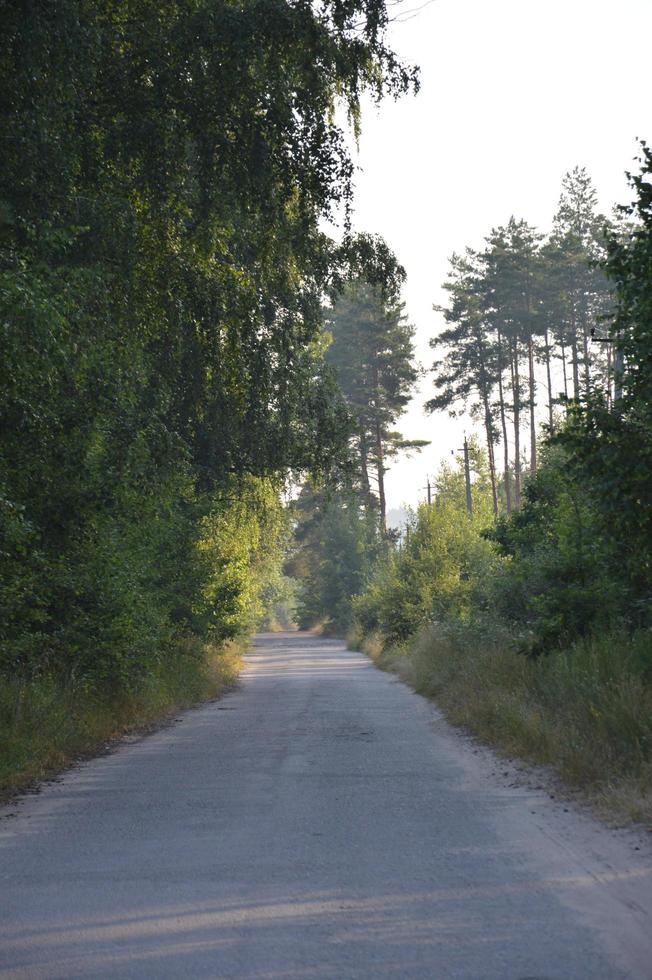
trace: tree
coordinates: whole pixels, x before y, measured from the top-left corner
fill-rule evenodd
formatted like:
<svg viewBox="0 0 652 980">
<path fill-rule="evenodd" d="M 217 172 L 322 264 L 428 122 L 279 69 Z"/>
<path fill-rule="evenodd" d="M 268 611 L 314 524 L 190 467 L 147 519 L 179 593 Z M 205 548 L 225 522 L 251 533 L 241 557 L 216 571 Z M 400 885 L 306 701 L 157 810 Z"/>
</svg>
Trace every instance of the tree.
<svg viewBox="0 0 652 980">
<path fill-rule="evenodd" d="M 338 382 L 355 419 L 354 445 L 358 461 L 363 497 L 369 509 L 377 506 L 381 532 L 386 535 L 386 504 L 384 478 L 388 461 L 400 452 L 426 445 L 425 441 L 405 440 L 394 428 L 396 421 L 404 411 L 412 395 L 419 373 L 414 361 L 413 328 L 406 321 L 403 304 L 396 298 L 388 296 L 380 288 L 357 278 L 348 282 L 330 309 L 325 312 L 325 323 L 333 338 L 327 354 L 329 363 L 334 367 Z"/>
<path fill-rule="evenodd" d="M 299 582 L 297 617 L 300 628 L 307 629 L 319 626 L 328 633 L 343 636 L 351 625 L 353 597 L 361 591 L 382 546 L 375 515 L 362 506 L 359 494 L 350 486 L 332 481 L 328 487 L 317 487 L 307 480 L 289 511 L 294 525 L 294 541 L 286 565 L 286 572 Z"/>
<path fill-rule="evenodd" d="M 591 389 L 591 356 L 589 352 L 591 329 L 597 326 L 601 315 L 605 312 L 609 286 L 598 263 L 604 250 L 603 235 L 606 219 L 596 212 L 597 196 L 590 177 L 584 168 L 576 167 L 564 176 L 558 209 L 554 217 L 553 230 L 545 250 L 548 282 L 546 301 L 552 332 L 561 348 L 565 391 L 567 392 L 566 369 L 566 350 L 570 350 L 573 398 L 589 397 Z"/>
<path fill-rule="evenodd" d="M 459 458 L 456 467 L 442 466 L 436 477 L 438 506 L 420 505 L 409 524 L 410 532 L 399 551 L 392 550 L 381 553 L 361 593 L 353 602 L 356 624 L 364 636 L 378 631 L 387 645 L 406 641 L 427 623 L 465 619 L 474 611 L 483 606 L 497 564 L 494 550 L 480 532 L 492 516 L 492 495 L 483 454 L 475 442 L 472 451 L 479 478 L 475 486 L 474 515 L 467 512 L 464 471 Z"/>
<path fill-rule="evenodd" d="M 536 383 L 534 365 L 535 337 L 539 328 L 539 313 L 537 271 L 537 258 L 541 235 L 525 221 L 511 217 L 507 225 L 493 230 L 487 241 L 489 248 L 485 251 L 487 298 L 499 344 L 501 367 L 506 355 L 512 399 L 514 438 L 515 505 L 520 507 L 521 491 L 521 462 L 520 458 L 521 412 L 524 405 L 529 408 L 530 422 L 530 471 L 536 472 Z M 527 355 L 528 394 L 526 398 L 524 381 L 521 374 L 521 357 Z"/>
<path fill-rule="evenodd" d="M 210 592 L 218 572 L 196 557 L 205 529 L 227 523 L 253 544 L 246 559 L 217 531 L 211 561 L 246 568 L 246 581 L 255 579 L 258 510 L 276 511 L 271 499 L 289 471 L 325 471 L 348 457 L 349 414 L 323 356 L 321 309 L 324 293 L 354 270 L 383 262 L 373 242 L 333 244 L 320 230 L 320 219 L 350 214 L 352 167 L 336 107 L 356 118 L 362 93 L 397 95 L 416 85 L 416 72 L 400 63 L 385 41 L 388 14 L 382 0 L 327 1 L 319 6 L 286 0 L 170 0 L 164 4 L 59 0 L 50 4 L 4 3 L 0 56 L 0 155 L 0 356 L 7 379 L 0 395 L 0 419 L 5 437 L 0 464 L 0 523 L 11 539 L 3 553 L 2 616 L 8 669 L 57 670 L 123 683 L 140 676 L 173 637 L 221 621 L 230 631 L 251 620 L 237 600 L 249 587 L 235 572 Z M 213 616 L 196 614 L 208 593 L 215 596 Z"/>
<path fill-rule="evenodd" d="M 498 432 L 494 414 L 493 397 L 498 379 L 498 361 L 496 345 L 492 336 L 484 303 L 483 264 L 479 255 L 468 248 L 464 256 L 451 256 L 449 277 L 443 287 L 449 292 L 450 302 L 447 307 L 435 306 L 435 310 L 442 313 L 449 327 L 429 342 L 434 349 L 442 347 L 446 350 L 445 358 L 433 366 L 435 390 L 439 393 L 427 402 L 425 407 L 428 412 L 451 408 L 457 404 L 470 408 L 471 417 L 479 417 L 484 426 L 491 483 L 494 514 L 499 512 L 494 448 L 498 440 Z"/>
<path fill-rule="evenodd" d="M 571 453 L 578 479 L 593 492 L 599 519 L 600 536 L 609 546 L 611 575 L 624 589 L 623 614 L 631 626 L 652 625 L 650 598 L 652 591 L 652 364 L 652 151 L 642 143 L 641 171 L 628 177 L 636 196 L 632 204 L 620 210 L 630 223 L 607 235 L 604 271 L 613 285 L 615 310 L 609 333 L 622 366 L 619 372 L 620 396 L 611 407 L 605 398 L 596 397 L 572 413 L 568 429 L 559 438 Z"/>
</svg>

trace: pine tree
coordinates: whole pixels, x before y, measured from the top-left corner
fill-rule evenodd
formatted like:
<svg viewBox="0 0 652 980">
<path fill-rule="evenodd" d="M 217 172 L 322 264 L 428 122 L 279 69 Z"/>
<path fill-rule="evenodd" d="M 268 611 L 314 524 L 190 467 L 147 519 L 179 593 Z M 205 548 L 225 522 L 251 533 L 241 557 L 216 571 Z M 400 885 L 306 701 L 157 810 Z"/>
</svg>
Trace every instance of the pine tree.
<svg viewBox="0 0 652 980">
<path fill-rule="evenodd" d="M 448 328 L 429 342 L 434 349 L 444 348 L 446 353 L 443 359 L 433 365 L 435 396 L 426 403 L 426 410 L 430 412 L 447 409 L 454 415 L 457 404 L 470 409 L 471 416 L 481 419 L 485 432 L 494 514 L 498 514 L 498 501 L 495 458 L 495 448 L 498 438 L 493 397 L 499 374 L 496 344 L 491 336 L 484 303 L 483 268 L 480 257 L 468 248 L 464 256 L 455 255 L 451 256 L 449 277 L 444 286 L 450 297 L 449 306 L 434 306 L 435 310 L 442 313 Z"/>
<path fill-rule="evenodd" d="M 419 373 L 414 361 L 413 328 L 406 320 L 403 303 L 385 295 L 381 288 L 358 279 L 348 282 L 332 307 L 325 314 L 325 323 L 333 338 L 327 357 L 335 369 L 339 385 L 352 410 L 356 423 L 355 446 L 359 467 L 362 493 L 368 507 L 377 509 L 381 532 L 386 535 L 386 502 L 384 478 L 389 460 L 403 450 L 418 448 L 428 443 L 420 440 L 404 440 L 393 427 L 411 399 Z"/>
<path fill-rule="evenodd" d="M 554 218 L 553 229 L 546 252 L 547 256 L 549 284 L 548 295 L 550 312 L 556 317 L 555 336 L 561 348 L 565 374 L 566 349 L 570 349 L 573 397 L 577 401 L 590 395 L 592 357 L 589 350 L 591 328 L 596 326 L 607 301 L 608 291 L 606 279 L 598 264 L 604 250 L 602 239 L 606 219 L 597 213 L 597 196 L 590 177 L 584 168 L 576 167 L 564 176 L 558 208 Z"/>
<path fill-rule="evenodd" d="M 534 367 L 535 338 L 540 325 L 537 276 L 537 255 L 542 236 L 526 222 L 511 217 L 507 225 L 493 229 L 487 240 L 488 248 L 484 253 L 487 306 L 496 332 L 500 355 L 500 369 L 506 363 L 509 370 L 509 387 L 511 391 L 514 435 L 514 459 L 515 505 L 520 507 L 521 491 L 521 440 L 522 410 L 529 407 L 530 425 L 530 470 L 536 472 L 536 383 Z M 527 393 L 521 368 L 523 357 L 527 357 Z M 503 387 L 501 379 L 500 389 L 502 394 Z"/>
</svg>

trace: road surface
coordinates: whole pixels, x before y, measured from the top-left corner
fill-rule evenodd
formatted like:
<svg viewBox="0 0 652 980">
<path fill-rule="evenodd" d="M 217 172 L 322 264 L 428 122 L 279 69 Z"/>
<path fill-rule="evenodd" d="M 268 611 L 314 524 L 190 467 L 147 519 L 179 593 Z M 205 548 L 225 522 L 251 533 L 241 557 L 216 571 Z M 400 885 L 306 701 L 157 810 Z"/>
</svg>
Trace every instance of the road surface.
<svg viewBox="0 0 652 980">
<path fill-rule="evenodd" d="M 394 978 L 494 980 L 652 979 L 652 868 L 650 849 L 569 812 L 540 790 L 510 786 L 491 770 L 491 755 L 448 727 L 432 705 L 340 644 L 302 633 L 259 636 L 238 689 L 219 700 L 184 713 L 175 725 L 121 745 L 110 754 L 85 763 L 4 812 L 0 824 L 0 976 L 16 978 L 297 978 Z"/>
</svg>

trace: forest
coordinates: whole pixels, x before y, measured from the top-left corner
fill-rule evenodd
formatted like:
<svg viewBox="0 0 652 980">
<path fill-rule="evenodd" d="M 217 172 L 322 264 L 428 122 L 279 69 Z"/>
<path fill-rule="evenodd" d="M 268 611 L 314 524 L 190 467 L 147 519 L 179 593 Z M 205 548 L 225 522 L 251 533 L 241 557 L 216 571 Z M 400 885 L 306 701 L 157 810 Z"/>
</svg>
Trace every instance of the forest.
<svg viewBox="0 0 652 980">
<path fill-rule="evenodd" d="M 606 217 L 585 169 L 569 170 L 547 234 L 513 216 L 487 234 L 484 247 L 452 256 L 439 317 L 445 328 L 431 340 L 434 364 L 421 367 L 402 297 L 405 273 L 390 244 L 372 232 L 354 232 L 350 131 L 359 130 L 361 99 L 397 98 L 419 89 L 419 74 L 387 45 L 388 8 L 382 0 L 277 0 L 56 1 L 50 4 L 5 4 L 0 56 L 1 103 L 0 236 L 1 393 L 0 502 L 0 788 L 23 785 L 109 737 L 213 694 L 237 675 L 239 651 L 257 629 L 294 625 L 344 637 L 440 700 L 452 717 L 512 751 L 559 764 L 568 778 L 611 785 L 624 777 L 634 813 L 652 781 L 652 152 L 641 143 L 640 171 L 631 175 L 632 202 Z M 464 414 L 473 429 L 463 458 L 441 468 L 431 494 L 400 530 L 388 525 L 385 475 L 402 454 L 425 451 L 428 443 L 403 436 L 398 425 L 421 380 L 430 389 L 426 412 Z M 335 241 L 323 229 L 338 220 L 343 234 Z"/>
<path fill-rule="evenodd" d="M 373 287 L 391 291 L 402 272 L 382 240 L 350 232 L 352 163 L 336 108 L 355 124 L 363 91 L 378 100 L 417 88 L 417 70 L 401 63 L 384 41 L 388 14 L 381 0 L 326 3 L 319 10 L 309 2 L 173 0 L 162 3 L 61 0 L 47 4 L 4 4 L 1 55 L 0 277 L 2 449 L 0 459 L 0 599 L 2 780 L 25 779 L 126 725 L 211 691 L 232 673 L 236 647 L 263 619 L 276 588 L 285 589 L 281 568 L 289 526 L 281 495 L 290 473 L 320 475 L 347 467 L 349 413 L 324 354 L 322 304 L 353 275 L 363 274 Z M 345 233 L 337 243 L 323 234 L 322 222 L 339 216 Z"/>
</svg>

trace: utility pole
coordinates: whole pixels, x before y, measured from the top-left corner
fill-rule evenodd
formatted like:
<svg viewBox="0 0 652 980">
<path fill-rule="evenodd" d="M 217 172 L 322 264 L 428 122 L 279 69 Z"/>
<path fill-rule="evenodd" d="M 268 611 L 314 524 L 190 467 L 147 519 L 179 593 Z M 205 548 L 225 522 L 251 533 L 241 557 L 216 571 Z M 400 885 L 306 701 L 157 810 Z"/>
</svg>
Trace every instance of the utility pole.
<svg viewBox="0 0 652 980">
<path fill-rule="evenodd" d="M 432 488 L 429 477 L 428 475 L 426 487 L 420 489 L 425 489 L 427 494 L 427 501 L 428 505 L 431 505 L 432 499 Z"/>
</svg>

